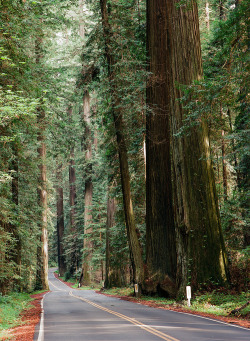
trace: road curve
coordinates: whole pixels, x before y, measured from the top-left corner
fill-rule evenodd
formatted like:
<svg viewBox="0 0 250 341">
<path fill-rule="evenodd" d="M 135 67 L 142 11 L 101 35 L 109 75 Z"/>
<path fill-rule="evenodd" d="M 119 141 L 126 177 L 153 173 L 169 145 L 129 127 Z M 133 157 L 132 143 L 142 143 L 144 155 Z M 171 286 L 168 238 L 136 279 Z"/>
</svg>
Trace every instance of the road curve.
<svg viewBox="0 0 250 341">
<path fill-rule="evenodd" d="M 97 294 L 91 290 L 80 290 L 72 289 L 67 286 L 54 277 L 53 273 L 50 269 L 49 276 L 49 283 L 51 292 L 46 295 L 43 303 L 44 315 L 39 327 L 36 331 L 33 341 L 159 341 L 163 340 L 168 341 L 250 341 L 250 331 L 241 327 L 233 326 L 214 320 L 201 317 L 172 311 L 153 308 L 135 303 L 125 301 L 115 298 Z"/>
</svg>

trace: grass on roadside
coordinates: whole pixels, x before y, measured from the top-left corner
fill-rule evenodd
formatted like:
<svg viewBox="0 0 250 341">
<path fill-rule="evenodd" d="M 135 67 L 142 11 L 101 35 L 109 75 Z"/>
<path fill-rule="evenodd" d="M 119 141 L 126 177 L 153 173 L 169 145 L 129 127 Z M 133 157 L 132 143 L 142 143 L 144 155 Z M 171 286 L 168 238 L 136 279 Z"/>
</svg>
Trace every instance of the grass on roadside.
<svg viewBox="0 0 250 341">
<path fill-rule="evenodd" d="M 214 292 L 200 293 L 196 294 L 191 300 L 191 307 L 188 306 L 186 301 L 178 302 L 174 300 L 155 296 L 155 297 L 146 296 L 142 296 L 140 299 L 144 301 L 149 301 L 155 304 L 163 305 L 171 307 L 176 307 L 183 308 L 187 309 L 191 311 L 196 311 L 204 313 L 209 313 L 222 316 L 227 316 L 231 311 L 244 305 L 250 298 L 250 294 L 245 292 L 239 294 L 225 293 L 213 291 Z M 133 296 L 133 288 L 128 287 L 126 288 L 117 288 L 105 289 L 104 293 L 113 295 L 126 296 Z M 250 315 L 250 304 L 247 307 L 241 310 L 237 315 L 241 317 L 246 317 Z"/>
<path fill-rule="evenodd" d="M 195 297 L 190 308 L 188 309 L 204 312 L 211 313 L 216 315 L 227 316 L 231 311 L 244 305 L 248 301 L 250 297 L 250 293 L 243 292 L 235 294 L 227 293 L 222 293 L 214 291 L 198 295 Z M 237 316 L 246 317 L 250 315 L 250 306 L 248 305 L 247 307 L 241 310 Z"/>
<path fill-rule="evenodd" d="M 39 291 L 37 291 L 30 293 L 18 293 L 14 292 L 4 296 L 0 295 L 0 340 L 5 339 L 7 340 L 9 336 L 8 329 L 15 327 L 22 324 L 21 317 L 21 312 L 33 306 L 29 303 L 35 299 L 29 296 L 44 293 L 44 289 Z"/>
<path fill-rule="evenodd" d="M 6 330 L 21 324 L 21 319 L 20 315 L 23 310 L 28 308 L 32 305 L 30 305 L 30 301 L 32 301 L 32 299 L 29 294 L 25 293 L 11 293 L 8 295 L 4 296 L 0 296 L 0 339 L 1 339 L 6 336 Z"/>
<path fill-rule="evenodd" d="M 134 291 L 133 287 L 125 287 L 121 288 L 117 287 L 112 287 L 114 288 L 107 289 L 106 288 L 104 292 L 108 294 L 114 295 L 125 296 L 132 296 L 134 292 Z M 144 297 L 146 297 L 145 295 Z M 142 296 L 141 298 L 143 298 Z"/>
</svg>

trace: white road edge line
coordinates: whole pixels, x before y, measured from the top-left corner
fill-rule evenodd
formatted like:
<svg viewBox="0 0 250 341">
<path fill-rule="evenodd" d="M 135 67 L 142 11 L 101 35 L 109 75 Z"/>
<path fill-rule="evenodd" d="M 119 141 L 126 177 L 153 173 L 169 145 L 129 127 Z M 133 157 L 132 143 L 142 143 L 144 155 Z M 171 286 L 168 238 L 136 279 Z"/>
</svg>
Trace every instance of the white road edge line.
<svg viewBox="0 0 250 341">
<path fill-rule="evenodd" d="M 37 341 L 44 341 L 44 314 L 43 303 L 45 296 L 49 293 L 46 293 L 43 297 L 42 301 L 41 302 L 41 313 L 40 324 L 39 333 Z"/>
<path fill-rule="evenodd" d="M 204 319 L 214 322 L 215 322 L 229 326 L 239 328 L 245 330 L 250 331 L 250 329 L 240 326 L 238 326 L 238 325 L 225 322 L 224 322 L 220 320 L 210 318 L 194 314 L 184 312 L 180 312 L 176 311 L 170 309 L 170 311 L 180 314 L 184 314 L 194 317 L 194 316 Z"/>
<path fill-rule="evenodd" d="M 55 279 L 65 286 L 65 287 L 70 289 L 70 287 L 68 286 L 63 282 L 55 276 L 54 272 L 52 272 L 53 275 Z M 59 289 L 62 290 L 64 289 Z M 53 284 L 52 283 L 52 285 L 53 285 Z"/>
</svg>

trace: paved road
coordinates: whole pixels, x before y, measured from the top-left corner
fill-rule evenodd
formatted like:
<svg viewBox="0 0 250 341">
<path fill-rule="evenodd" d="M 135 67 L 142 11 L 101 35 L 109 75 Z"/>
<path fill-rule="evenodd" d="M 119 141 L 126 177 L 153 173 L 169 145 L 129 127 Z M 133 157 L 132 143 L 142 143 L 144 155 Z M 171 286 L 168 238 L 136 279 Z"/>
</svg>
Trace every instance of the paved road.
<svg viewBox="0 0 250 341">
<path fill-rule="evenodd" d="M 163 340 L 170 341 L 206 341 L 210 340 L 217 341 L 243 341 L 250 340 L 250 331 L 242 328 L 221 323 L 214 320 L 199 317 L 192 315 L 148 307 L 135 303 L 124 301 L 114 298 L 98 294 L 91 290 L 73 290 L 55 278 L 51 270 L 49 276 L 49 281 L 51 292 L 46 295 L 44 299 L 44 336 L 42 328 L 40 331 L 40 340 L 37 331 L 34 340 L 45 341 L 159 341 Z"/>
</svg>

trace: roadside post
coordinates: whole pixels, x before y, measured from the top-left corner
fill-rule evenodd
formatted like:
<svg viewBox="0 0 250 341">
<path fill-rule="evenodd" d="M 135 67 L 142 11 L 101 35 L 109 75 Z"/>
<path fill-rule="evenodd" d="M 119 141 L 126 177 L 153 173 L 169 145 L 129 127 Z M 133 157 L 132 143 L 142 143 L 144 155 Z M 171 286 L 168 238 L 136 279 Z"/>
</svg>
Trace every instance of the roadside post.
<svg viewBox="0 0 250 341">
<path fill-rule="evenodd" d="M 186 286 L 186 294 L 188 302 L 188 306 L 191 306 L 190 299 L 191 301 L 191 286 Z"/>
<path fill-rule="evenodd" d="M 138 284 L 134 284 L 134 286 L 135 296 L 138 297 L 139 287 L 138 289 Z"/>
</svg>

